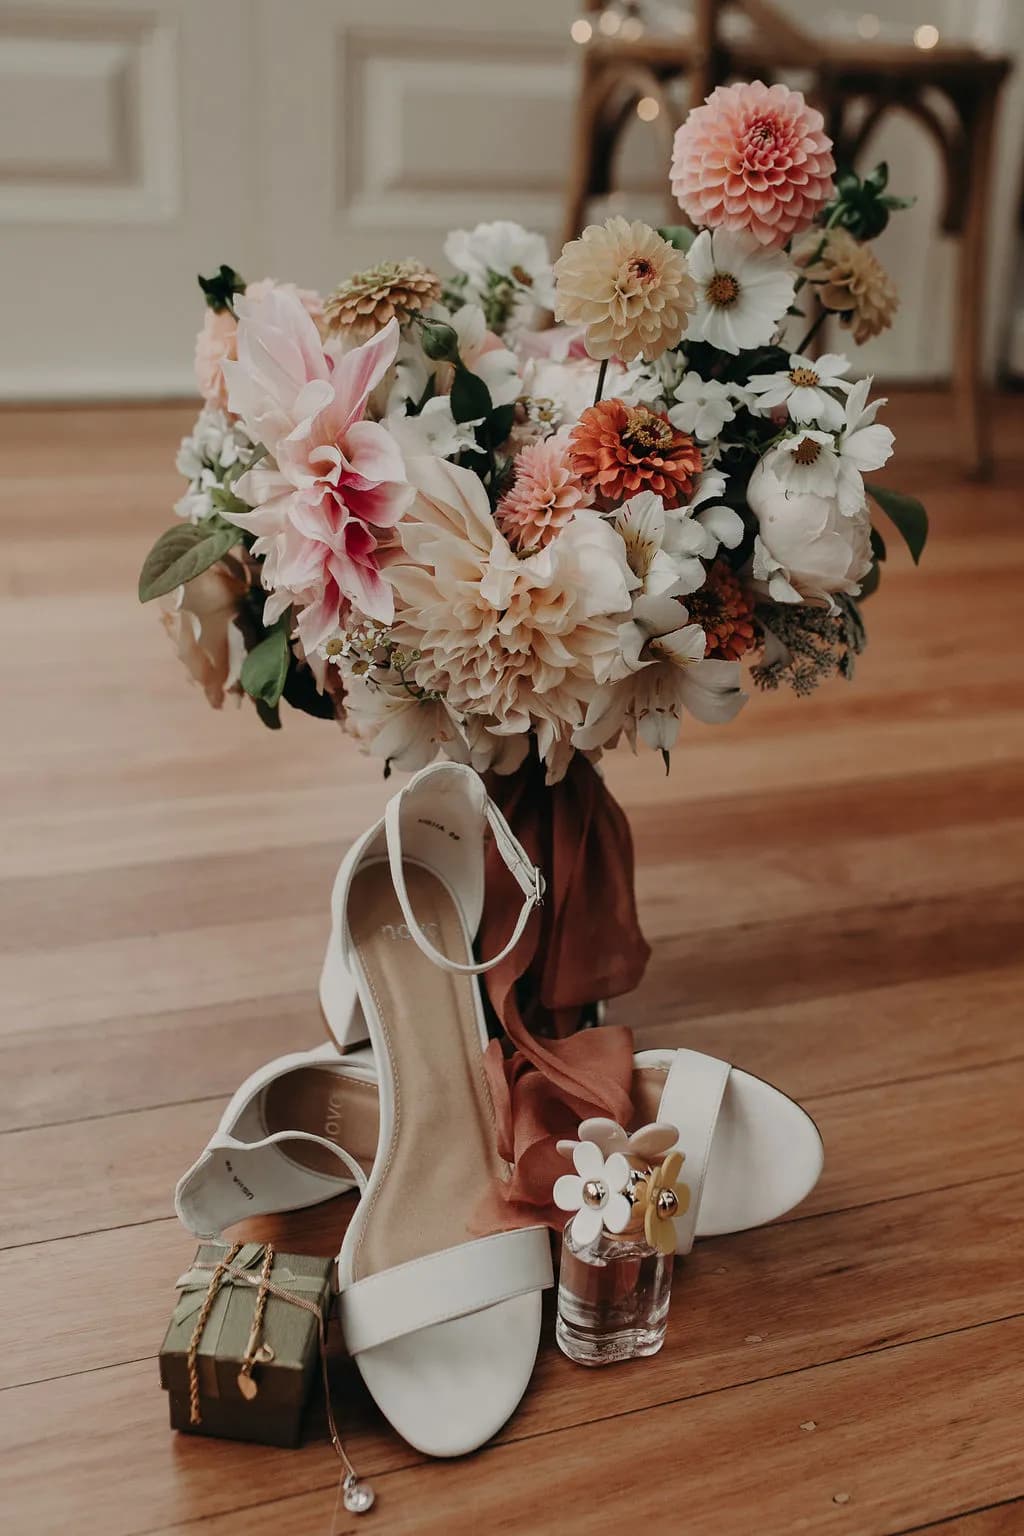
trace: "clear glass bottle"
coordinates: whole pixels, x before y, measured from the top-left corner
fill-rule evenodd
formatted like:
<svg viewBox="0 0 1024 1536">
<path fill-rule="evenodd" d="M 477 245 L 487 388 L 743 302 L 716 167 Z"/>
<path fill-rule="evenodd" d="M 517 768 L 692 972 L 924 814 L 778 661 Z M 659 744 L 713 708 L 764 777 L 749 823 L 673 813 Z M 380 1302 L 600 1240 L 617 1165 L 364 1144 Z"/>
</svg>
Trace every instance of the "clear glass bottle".
<svg viewBox="0 0 1024 1536">
<path fill-rule="evenodd" d="M 556 1321 L 556 1340 L 563 1353 L 580 1365 L 598 1366 L 656 1354 L 664 1342 L 671 1291 L 673 1254 L 664 1254 L 651 1247 L 642 1231 L 615 1236 L 603 1230 L 594 1243 L 581 1247 L 572 1238 L 570 1221 L 564 1228 Z"/>
</svg>

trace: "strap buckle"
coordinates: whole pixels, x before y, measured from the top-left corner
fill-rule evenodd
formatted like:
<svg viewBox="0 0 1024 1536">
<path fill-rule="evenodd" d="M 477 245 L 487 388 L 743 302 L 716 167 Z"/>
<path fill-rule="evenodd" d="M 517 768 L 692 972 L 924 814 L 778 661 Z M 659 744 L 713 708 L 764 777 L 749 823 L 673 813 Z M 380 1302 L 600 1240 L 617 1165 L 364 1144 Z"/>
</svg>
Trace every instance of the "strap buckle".
<svg viewBox="0 0 1024 1536">
<path fill-rule="evenodd" d="M 539 867 L 533 865 L 533 878 L 534 888 L 531 898 L 531 904 L 535 907 L 539 907 L 543 905 L 544 896 L 546 888 L 546 883 L 543 875 Z"/>
</svg>

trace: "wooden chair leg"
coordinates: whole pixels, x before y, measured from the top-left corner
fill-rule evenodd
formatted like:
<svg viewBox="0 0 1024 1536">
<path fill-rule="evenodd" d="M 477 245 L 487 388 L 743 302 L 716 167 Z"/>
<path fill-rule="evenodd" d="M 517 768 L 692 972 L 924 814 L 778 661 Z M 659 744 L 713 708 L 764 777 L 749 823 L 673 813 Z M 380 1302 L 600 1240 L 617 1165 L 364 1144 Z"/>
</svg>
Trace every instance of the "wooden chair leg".
<svg viewBox="0 0 1024 1536">
<path fill-rule="evenodd" d="M 595 178 L 595 161 L 599 151 L 597 130 L 597 115 L 601 93 L 598 75 L 585 57 L 582 67 L 579 92 L 576 107 L 573 148 L 562 236 L 563 243 L 576 237 L 583 228 L 588 201 Z"/>
<path fill-rule="evenodd" d="M 984 301 L 987 272 L 987 239 L 989 227 L 992 177 L 992 160 L 998 91 L 979 94 L 967 123 L 970 168 L 967 180 L 968 204 L 960 243 L 958 280 L 955 294 L 952 379 L 965 471 L 972 478 L 986 478 L 992 471 L 991 428 L 991 394 L 984 365 L 985 329 Z"/>
</svg>

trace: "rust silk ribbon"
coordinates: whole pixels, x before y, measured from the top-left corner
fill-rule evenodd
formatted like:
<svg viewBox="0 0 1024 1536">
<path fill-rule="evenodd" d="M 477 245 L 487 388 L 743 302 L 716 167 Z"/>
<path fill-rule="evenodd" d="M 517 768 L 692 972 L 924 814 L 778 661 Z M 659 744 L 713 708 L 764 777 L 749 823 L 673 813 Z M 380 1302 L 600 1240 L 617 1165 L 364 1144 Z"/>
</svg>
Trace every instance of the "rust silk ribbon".
<svg viewBox="0 0 1024 1536">
<path fill-rule="evenodd" d="M 494 1190 L 490 1208 L 477 1218 L 504 1227 L 546 1222 L 559 1230 L 566 1217 L 551 1204 L 552 1184 L 567 1166 L 555 1147 L 560 1138 L 574 1138 L 581 1118 L 603 1114 L 628 1127 L 632 1115 L 633 1034 L 624 1025 L 578 1031 L 586 1005 L 633 990 L 640 981 L 650 952 L 638 926 L 633 886 L 633 850 L 627 819 L 588 760 L 576 753 L 562 782 L 546 787 L 542 766 L 533 753 L 513 776 L 490 775 L 487 786 L 532 860 L 546 873 L 546 896 L 512 955 L 487 975 L 488 995 L 513 1050 L 507 1055 L 498 1041 L 491 1041 L 485 1060 L 496 1113 L 499 1154 L 514 1167 L 510 1181 Z M 493 953 L 504 945 L 522 898 L 493 845 L 488 851 L 485 909 L 480 934 L 482 953 Z"/>
</svg>

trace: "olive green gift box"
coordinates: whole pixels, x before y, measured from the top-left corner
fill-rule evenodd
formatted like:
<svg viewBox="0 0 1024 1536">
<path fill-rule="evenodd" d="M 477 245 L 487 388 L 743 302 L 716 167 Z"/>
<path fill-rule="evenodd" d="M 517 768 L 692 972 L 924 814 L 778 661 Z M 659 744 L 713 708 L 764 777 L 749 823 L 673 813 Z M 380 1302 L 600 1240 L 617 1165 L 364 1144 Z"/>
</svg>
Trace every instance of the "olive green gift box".
<svg viewBox="0 0 1024 1536">
<path fill-rule="evenodd" d="M 292 1448 L 300 1443 L 303 1414 L 319 1364 L 319 1329 L 314 1313 L 272 1294 L 268 1295 L 260 1341 L 273 1351 L 272 1360 L 254 1367 L 255 1396 L 247 1399 L 237 1383 L 254 1321 L 258 1285 L 224 1274 L 200 1339 L 196 1360 L 201 1422 L 191 1424 L 188 1350 L 216 1265 L 230 1251 L 223 1244 L 201 1244 L 191 1267 L 177 1282 L 179 1298 L 160 1352 L 160 1380 L 169 1397 L 171 1427 L 181 1431 Z M 269 1278 L 276 1287 L 318 1307 L 326 1325 L 331 1298 L 330 1259 L 275 1253 Z M 234 1268 L 247 1270 L 258 1283 L 266 1252 L 262 1244 L 244 1244 L 232 1262 Z"/>
</svg>

